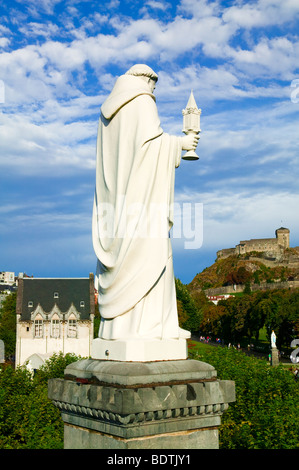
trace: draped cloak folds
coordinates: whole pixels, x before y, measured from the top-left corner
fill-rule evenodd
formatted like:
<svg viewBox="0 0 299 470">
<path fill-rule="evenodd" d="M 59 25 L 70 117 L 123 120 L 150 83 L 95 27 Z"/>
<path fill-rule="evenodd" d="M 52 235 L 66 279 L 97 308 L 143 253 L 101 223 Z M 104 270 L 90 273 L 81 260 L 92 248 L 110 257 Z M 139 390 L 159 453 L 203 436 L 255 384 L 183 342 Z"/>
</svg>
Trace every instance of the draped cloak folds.
<svg viewBox="0 0 299 470">
<path fill-rule="evenodd" d="M 169 338 L 179 337 L 171 245 L 169 237 L 169 231 L 173 224 L 174 179 L 175 167 L 179 166 L 181 155 L 181 138 L 163 133 L 161 128 L 154 96 L 151 92 L 148 84 L 139 77 L 124 75 L 118 78 L 112 91 L 102 106 L 97 140 L 96 181 L 92 227 L 94 251 L 98 259 L 96 281 L 99 294 L 98 298 L 101 321 L 99 336 L 105 339 L 117 339 L 130 337 Z"/>
</svg>

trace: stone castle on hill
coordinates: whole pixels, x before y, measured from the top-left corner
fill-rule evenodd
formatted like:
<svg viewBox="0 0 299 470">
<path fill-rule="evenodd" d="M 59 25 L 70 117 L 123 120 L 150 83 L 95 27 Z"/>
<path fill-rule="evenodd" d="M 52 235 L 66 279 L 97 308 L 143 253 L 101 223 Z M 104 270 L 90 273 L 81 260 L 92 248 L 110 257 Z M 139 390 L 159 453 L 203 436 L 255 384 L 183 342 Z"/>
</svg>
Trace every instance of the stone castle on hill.
<svg viewBox="0 0 299 470">
<path fill-rule="evenodd" d="M 217 251 L 217 259 L 222 259 L 232 255 L 237 255 L 244 254 L 255 251 L 256 252 L 262 252 L 266 253 L 271 256 L 275 257 L 278 255 L 282 254 L 284 250 L 290 247 L 290 229 L 282 227 L 275 231 L 276 238 L 253 239 L 242 241 L 237 245 L 233 248 L 224 249 Z"/>
</svg>

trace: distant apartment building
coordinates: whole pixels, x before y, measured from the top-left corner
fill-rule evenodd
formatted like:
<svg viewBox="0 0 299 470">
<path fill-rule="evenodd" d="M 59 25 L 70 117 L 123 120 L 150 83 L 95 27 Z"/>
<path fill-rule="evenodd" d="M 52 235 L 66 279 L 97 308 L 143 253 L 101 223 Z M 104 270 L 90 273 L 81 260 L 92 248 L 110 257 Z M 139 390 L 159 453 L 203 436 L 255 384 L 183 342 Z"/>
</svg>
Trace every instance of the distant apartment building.
<svg viewBox="0 0 299 470">
<path fill-rule="evenodd" d="M 31 369 L 37 369 L 54 353 L 72 353 L 85 357 L 90 356 L 91 344 L 93 337 L 93 330 L 96 298 L 94 288 L 94 275 L 90 274 L 88 278 L 23 278 L 19 276 L 16 313 L 17 320 L 16 355 L 16 366 L 26 364 Z"/>
<path fill-rule="evenodd" d="M 13 272 L 9 272 L 4 271 L 0 272 L 0 309 L 2 308 L 4 300 L 5 300 L 8 295 L 16 290 L 16 284 L 15 273 Z"/>
<path fill-rule="evenodd" d="M 15 273 L 13 272 L 6 272 L 2 271 L 1 273 L 0 271 L 0 284 L 12 285 L 15 284 Z"/>
</svg>

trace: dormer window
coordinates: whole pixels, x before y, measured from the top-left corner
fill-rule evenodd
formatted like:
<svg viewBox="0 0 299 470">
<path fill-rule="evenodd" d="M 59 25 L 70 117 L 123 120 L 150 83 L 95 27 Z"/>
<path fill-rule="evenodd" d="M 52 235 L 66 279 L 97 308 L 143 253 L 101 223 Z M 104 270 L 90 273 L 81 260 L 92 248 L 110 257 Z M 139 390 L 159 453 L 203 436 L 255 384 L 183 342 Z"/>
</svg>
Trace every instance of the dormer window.
<svg viewBox="0 0 299 470">
<path fill-rule="evenodd" d="M 54 298 L 58 299 L 59 297 L 59 293 L 58 292 L 54 292 Z"/>
<path fill-rule="evenodd" d="M 33 301 L 28 301 L 28 307 L 33 307 Z"/>
<path fill-rule="evenodd" d="M 80 305 L 81 309 L 83 307 L 85 307 L 85 302 L 84 301 L 80 301 Z"/>
</svg>

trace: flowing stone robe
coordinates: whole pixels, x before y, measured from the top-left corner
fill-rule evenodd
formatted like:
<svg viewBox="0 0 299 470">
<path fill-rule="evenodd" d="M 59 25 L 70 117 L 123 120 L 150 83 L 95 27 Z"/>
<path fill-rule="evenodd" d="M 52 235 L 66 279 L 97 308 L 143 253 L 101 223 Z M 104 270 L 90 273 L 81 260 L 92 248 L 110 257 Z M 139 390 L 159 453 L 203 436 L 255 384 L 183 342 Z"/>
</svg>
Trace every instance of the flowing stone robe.
<svg viewBox="0 0 299 470">
<path fill-rule="evenodd" d="M 181 138 L 164 133 L 161 128 L 154 96 L 146 82 L 139 77 L 124 75 L 117 80 L 111 93 L 102 106 L 97 139 L 96 184 L 93 213 L 93 245 L 98 261 L 97 265 L 96 282 L 101 319 L 99 337 L 107 340 L 138 338 L 164 339 L 179 338 L 180 334 L 178 319 L 171 244 L 169 236 L 169 231 L 173 224 L 174 178 L 175 169 L 180 163 L 182 147 Z"/>
</svg>

